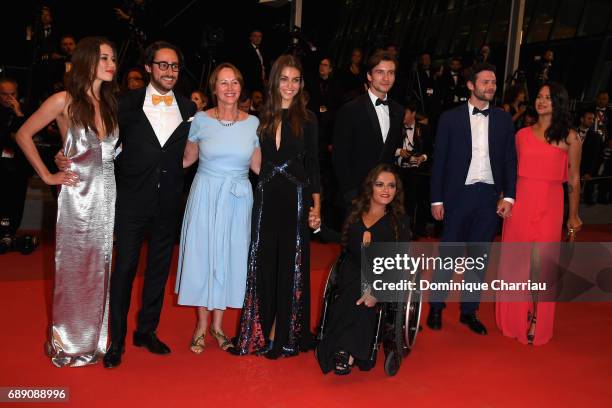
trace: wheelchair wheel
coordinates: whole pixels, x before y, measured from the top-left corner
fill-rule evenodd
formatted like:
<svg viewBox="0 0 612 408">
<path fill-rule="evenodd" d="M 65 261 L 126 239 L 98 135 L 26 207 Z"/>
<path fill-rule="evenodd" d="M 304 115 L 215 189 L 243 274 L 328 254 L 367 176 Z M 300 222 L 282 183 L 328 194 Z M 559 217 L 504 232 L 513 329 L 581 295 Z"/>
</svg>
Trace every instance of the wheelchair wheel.
<svg viewBox="0 0 612 408">
<path fill-rule="evenodd" d="M 389 376 L 393 376 L 397 374 L 401 365 L 401 357 L 399 353 L 395 350 L 390 350 L 385 356 L 385 360 L 384 367 L 385 373 Z"/>
<path fill-rule="evenodd" d="M 406 301 L 406 308 L 404 326 L 404 338 L 405 344 L 409 351 L 413 348 L 419 329 L 419 325 L 422 307 L 422 299 L 420 290 L 413 291 L 410 291 Z"/>
<path fill-rule="evenodd" d="M 342 252 L 331 267 L 324 287 L 323 296 L 323 305 L 320 319 L 317 332 L 316 340 L 320 342 L 323 338 L 329 312 L 328 307 L 332 300 L 333 300 L 336 287 L 336 279 L 339 271 L 346 257 L 346 253 Z"/>
</svg>

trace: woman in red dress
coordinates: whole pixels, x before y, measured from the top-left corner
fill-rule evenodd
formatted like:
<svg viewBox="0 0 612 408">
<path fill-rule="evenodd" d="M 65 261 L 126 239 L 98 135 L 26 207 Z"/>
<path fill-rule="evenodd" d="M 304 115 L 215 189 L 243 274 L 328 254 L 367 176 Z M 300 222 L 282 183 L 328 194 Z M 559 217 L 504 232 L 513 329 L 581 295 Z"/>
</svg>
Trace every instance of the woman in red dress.
<svg viewBox="0 0 612 408">
<path fill-rule="evenodd" d="M 578 214 L 580 194 L 580 174 L 581 142 L 576 132 L 570 128 L 571 118 L 568 105 L 569 99 L 567 92 L 561 84 L 550 83 L 542 86 L 538 93 L 535 104 L 539 118 L 535 125 L 521 129 L 516 136 L 516 146 L 518 162 L 518 173 L 515 205 L 513 207 L 511 217 L 505 219 L 502 238 L 502 242 L 561 242 L 564 204 L 563 183 L 567 181 L 569 197 L 569 215 L 567 223 L 568 231 L 577 231 L 583 226 Z M 504 335 L 518 339 L 521 343 L 539 345 L 547 343 L 552 338 L 555 302 L 541 302 L 513 302 L 503 301 L 504 294 L 498 294 L 496 313 L 497 324 Z M 502 253 L 502 261 L 500 265 L 500 277 L 515 282 L 526 282 L 530 277 L 530 256 L 514 257 L 511 262 Z"/>
</svg>

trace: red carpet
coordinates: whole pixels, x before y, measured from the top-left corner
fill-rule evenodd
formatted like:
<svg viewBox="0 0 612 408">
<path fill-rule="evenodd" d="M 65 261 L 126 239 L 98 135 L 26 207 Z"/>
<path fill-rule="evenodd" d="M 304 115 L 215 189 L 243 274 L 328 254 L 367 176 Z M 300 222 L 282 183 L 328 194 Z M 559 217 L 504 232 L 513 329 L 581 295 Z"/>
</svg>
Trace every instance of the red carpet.
<svg viewBox="0 0 612 408">
<path fill-rule="evenodd" d="M 0 386 L 61 386 L 70 388 L 70 406 L 79 407 L 139 406 L 154 407 L 364 407 L 416 406 L 421 407 L 455 406 L 460 407 L 609 407 L 612 396 L 612 304 L 562 304 L 558 306 L 554 338 L 547 346 L 527 347 L 503 336 L 495 329 L 493 304 L 483 304 L 480 315 L 489 330 L 489 336 L 479 337 L 458 323 L 458 308 L 452 304 L 444 314 L 444 330 L 434 333 L 426 328 L 420 333 L 413 353 L 404 360 L 397 376 L 387 378 L 380 362 L 372 372 L 364 373 L 356 370 L 349 376 L 322 375 L 312 353 L 284 360 L 272 361 L 251 356 L 239 358 L 223 353 L 208 336 L 206 352 L 198 356 L 191 354 L 187 347 L 195 322 L 193 309 L 176 306 L 173 293 L 174 275 L 169 283 L 159 335 L 174 350 L 170 356 L 155 356 L 128 343 L 122 366 L 113 370 L 105 370 L 101 364 L 83 368 L 54 368 L 43 352 L 51 296 L 53 248 L 52 242 L 47 242 L 29 257 L 13 253 L 0 256 Z M 334 246 L 313 244 L 313 319 L 319 315 L 321 286 L 337 250 Z M 610 226 L 592 226 L 579 237 L 585 241 L 612 241 Z M 233 334 L 238 316 L 238 311 L 229 311 L 227 315 L 225 328 L 228 334 Z M 135 295 L 130 320 L 134 325 L 138 301 Z M 41 406 L 41 404 L 1 404 L 0 406 Z M 138 277 L 135 294 L 139 295 L 142 280 Z"/>
</svg>

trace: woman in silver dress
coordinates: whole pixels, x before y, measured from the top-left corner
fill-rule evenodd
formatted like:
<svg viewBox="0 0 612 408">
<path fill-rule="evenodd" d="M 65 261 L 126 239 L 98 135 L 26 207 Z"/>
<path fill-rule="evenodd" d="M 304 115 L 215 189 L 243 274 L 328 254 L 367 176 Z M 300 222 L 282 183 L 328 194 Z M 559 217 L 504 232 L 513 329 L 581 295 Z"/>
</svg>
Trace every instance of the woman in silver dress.
<svg viewBox="0 0 612 408">
<path fill-rule="evenodd" d="M 112 240 L 116 189 L 114 175 L 114 149 L 118 136 L 115 70 L 115 50 L 108 40 L 98 37 L 88 37 L 79 42 L 72 58 L 72 69 L 66 77 L 66 91 L 57 93 L 48 98 L 17 132 L 16 140 L 37 173 L 47 185 L 62 185 L 58 200 L 55 264 L 56 268 L 52 318 L 46 350 L 55 366 L 81 366 L 94 363 L 105 353 L 107 340 L 108 292 L 112 258 Z M 51 174 L 41 159 L 32 140 L 33 136 L 52 121 L 57 121 L 63 140 L 63 153 L 72 163 L 69 170 Z"/>
</svg>

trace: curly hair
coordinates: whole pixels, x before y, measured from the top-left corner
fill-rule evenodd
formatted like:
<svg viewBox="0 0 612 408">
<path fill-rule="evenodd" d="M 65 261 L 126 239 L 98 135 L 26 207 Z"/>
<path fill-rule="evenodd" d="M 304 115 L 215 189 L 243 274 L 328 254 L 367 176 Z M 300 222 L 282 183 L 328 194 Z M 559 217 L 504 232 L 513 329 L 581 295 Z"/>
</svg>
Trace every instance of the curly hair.
<svg viewBox="0 0 612 408">
<path fill-rule="evenodd" d="M 552 104 L 552 115 L 550 127 L 545 131 L 545 136 L 548 143 L 559 143 L 566 140 L 569 134 L 572 124 L 572 118 L 569 107 L 569 96 L 565 86 L 555 82 L 550 82 L 543 85 L 540 90 L 545 87 L 549 88 L 551 104 Z"/>
<path fill-rule="evenodd" d="M 351 211 L 344 224 L 342 232 L 342 245 L 346 246 L 348 239 L 348 230 L 351 225 L 359 221 L 370 209 L 374 184 L 381 173 L 386 172 L 393 174 L 396 184 L 396 190 L 394 198 L 391 203 L 387 204 L 386 212 L 390 213 L 392 226 L 396 240 L 399 240 L 401 232 L 401 219 L 405 213 L 404 206 L 404 194 L 401 179 L 395 167 L 389 164 L 379 164 L 370 171 L 364 180 L 362 186 L 362 193 L 352 201 Z"/>
</svg>

